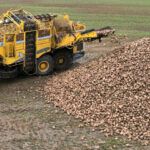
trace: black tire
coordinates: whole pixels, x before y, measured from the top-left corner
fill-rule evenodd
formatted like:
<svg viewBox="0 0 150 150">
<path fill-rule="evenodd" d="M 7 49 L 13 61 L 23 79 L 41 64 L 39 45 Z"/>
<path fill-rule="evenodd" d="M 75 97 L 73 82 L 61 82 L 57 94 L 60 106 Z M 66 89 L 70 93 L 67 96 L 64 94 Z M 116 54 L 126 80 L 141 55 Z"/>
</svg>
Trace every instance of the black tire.
<svg viewBox="0 0 150 150">
<path fill-rule="evenodd" d="M 7 68 L 7 67 L 0 66 L 0 79 L 5 79 L 14 78 L 18 76 L 19 72 L 18 71 L 18 67 Z"/>
<path fill-rule="evenodd" d="M 71 66 L 73 61 L 73 57 L 72 53 L 66 50 L 59 50 L 59 51 L 55 53 L 53 59 L 54 57 L 54 69 L 58 71 L 61 71 L 69 69 Z M 63 63 L 61 62 L 60 64 L 59 60 L 62 59 L 63 59 Z"/>
<path fill-rule="evenodd" d="M 54 66 L 54 62 L 52 57 L 50 55 L 46 55 L 41 57 L 37 60 L 37 75 L 43 76 L 48 75 L 53 73 Z M 47 68 L 43 69 L 41 68 L 41 64 L 45 64 L 43 63 L 48 64 Z"/>
</svg>

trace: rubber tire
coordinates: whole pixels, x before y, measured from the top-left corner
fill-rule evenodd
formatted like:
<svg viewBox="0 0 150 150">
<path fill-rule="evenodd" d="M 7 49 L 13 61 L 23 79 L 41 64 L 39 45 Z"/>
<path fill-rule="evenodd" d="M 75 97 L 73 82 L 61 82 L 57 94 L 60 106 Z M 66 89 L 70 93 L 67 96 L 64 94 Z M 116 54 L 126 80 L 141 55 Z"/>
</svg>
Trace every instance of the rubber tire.
<svg viewBox="0 0 150 150">
<path fill-rule="evenodd" d="M 66 50 L 61 50 L 55 53 L 53 59 L 54 57 L 54 69 L 57 71 L 61 71 L 69 69 L 71 66 L 73 61 L 73 57 L 72 53 Z M 59 58 L 60 58 L 63 57 L 64 61 L 64 63 L 63 64 L 59 64 L 57 63 Z"/>
<path fill-rule="evenodd" d="M 47 55 L 40 57 L 37 61 L 37 75 L 42 76 L 48 75 L 53 73 L 54 66 L 54 62 L 52 56 L 48 55 Z M 47 61 L 48 62 L 50 67 L 49 68 L 46 72 L 41 72 L 38 67 L 41 61 L 42 62 L 43 61 Z"/>
<path fill-rule="evenodd" d="M 11 68 L 10 70 L 5 69 L 7 70 L 3 69 L 0 68 L 0 79 L 8 79 L 17 77 L 19 73 L 18 70 L 18 69 L 16 66 L 15 68 Z"/>
</svg>

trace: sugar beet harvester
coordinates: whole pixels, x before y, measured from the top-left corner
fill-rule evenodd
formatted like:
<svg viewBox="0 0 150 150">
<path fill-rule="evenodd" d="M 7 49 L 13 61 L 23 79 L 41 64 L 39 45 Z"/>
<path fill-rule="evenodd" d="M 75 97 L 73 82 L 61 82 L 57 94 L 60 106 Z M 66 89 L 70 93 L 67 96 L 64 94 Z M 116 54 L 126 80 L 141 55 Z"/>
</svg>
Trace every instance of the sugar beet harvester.
<svg viewBox="0 0 150 150">
<path fill-rule="evenodd" d="M 114 32 L 111 28 L 107 27 L 99 30 L 86 30 L 85 24 L 75 23 L 70 21 L 68 15 L 60 16 L 47 14 L 45 15 L 40 15 L 34 16 L 30 13 L 22 9 L 17 10 L 12 10 L 8 11 L 0 17 L 0 78 L 12 78 L 16 76 L 21 72 L 28 74 L 45 75 L 52 73 L 54 69 L 61 70 L 68 69 L 71 65 L 73 61 L 84 56 L 84 42 L 99 39 L 99 40 L 103 37 L 108 35 L 100 31 L 108 30 L 112 33 Z"/>
</svg>

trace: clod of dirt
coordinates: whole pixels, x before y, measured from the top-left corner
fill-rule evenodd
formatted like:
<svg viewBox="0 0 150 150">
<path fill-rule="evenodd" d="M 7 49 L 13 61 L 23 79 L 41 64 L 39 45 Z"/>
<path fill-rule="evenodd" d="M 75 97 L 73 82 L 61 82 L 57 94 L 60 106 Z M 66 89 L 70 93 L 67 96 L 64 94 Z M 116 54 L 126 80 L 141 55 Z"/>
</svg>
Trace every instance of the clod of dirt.
<svg viewBox="0 0 150 150">
<path fill-rule="evenodd" d="M 43 88 L 47 94 L 46 99 L 47 103 L 52 102 L 54 105 L 59 107 L 69 114 L 74 116 L 82 120 L 87 124 L 91 123 L 90 124 L 95 127 L 99 127 L 99 129 L 109 135 L 119 134 L 127 136 L 132 139 L 142 141 L 146 141 L 145 143 L 150 140 L 150 38 L 145 38 L 135 42 L 125 45 L 113 51 L 110 55 L 96 59 L 84 65 L 69 71 L 62 73 L 47 80 L 47 85 Z"/>
</svg>

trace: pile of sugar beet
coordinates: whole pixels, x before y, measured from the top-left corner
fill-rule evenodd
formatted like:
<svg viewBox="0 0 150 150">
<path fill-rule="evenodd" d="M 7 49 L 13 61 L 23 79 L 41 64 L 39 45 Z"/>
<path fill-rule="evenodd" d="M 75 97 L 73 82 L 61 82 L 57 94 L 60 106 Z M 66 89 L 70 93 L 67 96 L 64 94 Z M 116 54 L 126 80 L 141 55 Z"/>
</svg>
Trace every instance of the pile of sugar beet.
<svg viewBox="0 0 150 150">
<path fill-rule="evenodd" d="M 68 114 L 80 119 L 86 124 L 90 124 L 108 135 L 118 135 L 118 134 L 126 136 L 131 139 L 140 141 L 148 144 L 150 140 L 150 38 L 143 38 L 143 39 L 130 43 L 123 46 L 115 49 L 112 53 L 103 57 L 98 58 L 87 63 L 83 65 L 68 71 L 59 74 L 48 79 L 47 83 L 44 88 L 46 95 L 46 99 L 47 103 L 53 103 L 57 107 L 59 107 L 63 110 Z"/>
</svg>

